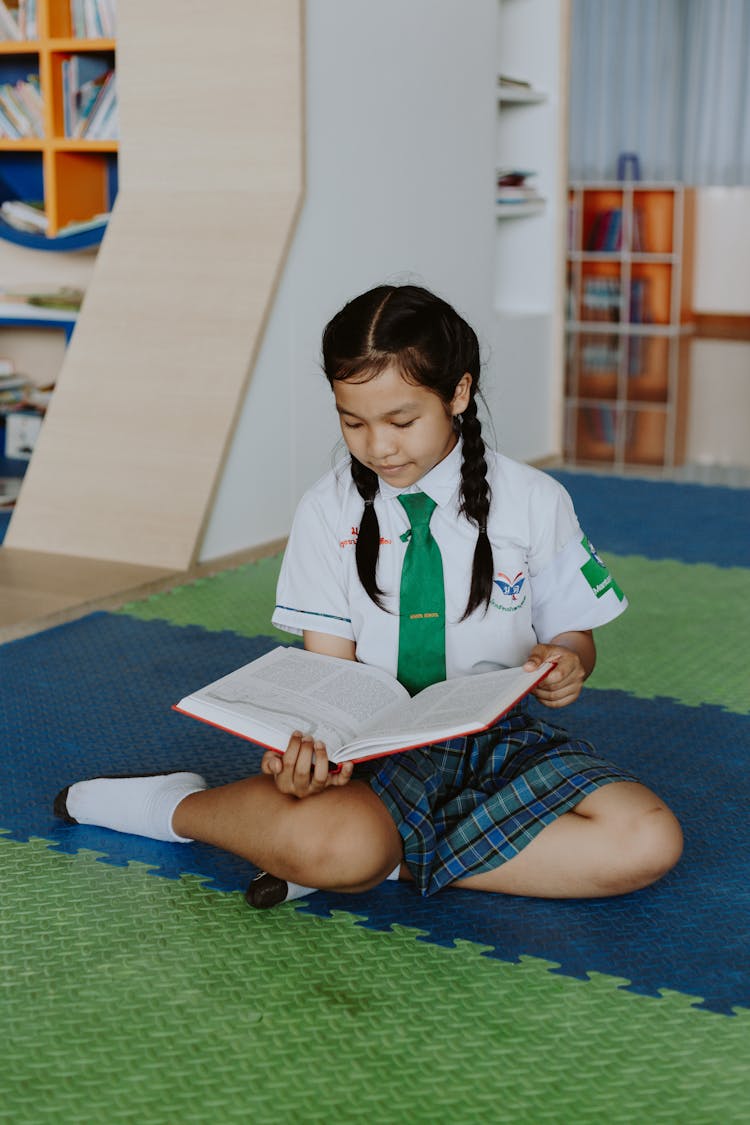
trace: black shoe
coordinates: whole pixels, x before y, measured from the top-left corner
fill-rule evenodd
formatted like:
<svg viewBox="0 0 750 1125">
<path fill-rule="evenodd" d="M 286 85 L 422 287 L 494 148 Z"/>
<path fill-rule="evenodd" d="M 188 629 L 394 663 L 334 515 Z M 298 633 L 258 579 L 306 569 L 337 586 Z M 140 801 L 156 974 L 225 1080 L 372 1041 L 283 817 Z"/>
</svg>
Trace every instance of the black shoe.
<svg viewBox="0 0 750 1125">
<path fill-rule="evenodd" d="M 53 804 L 53 812 L 56 817 L 69 824 L 78 824 L 79 822 L 69 814 L 67 807 L 67 795 L 71 786 L 67 786 L 56 795 Z"/>
<path fill-rule="evenodd" d="M 250 884 L 244 896 L 247 903 L 252 907 L 262 909 L 273 907 L 285 901 L 288 893 L 288 885 L 286 881 L 278 878 L 266 872 L 260 872 Z"/>
</svg>

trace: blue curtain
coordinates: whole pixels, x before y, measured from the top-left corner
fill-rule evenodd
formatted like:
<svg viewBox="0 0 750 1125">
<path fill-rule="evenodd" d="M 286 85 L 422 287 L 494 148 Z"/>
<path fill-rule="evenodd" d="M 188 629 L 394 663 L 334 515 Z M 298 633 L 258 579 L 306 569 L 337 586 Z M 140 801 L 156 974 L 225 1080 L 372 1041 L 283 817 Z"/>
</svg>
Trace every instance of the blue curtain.
<svg viewBox="0 0 750 1125">
<path fill-rule="evenodd" d="M 573 0 L 570 109 L 570 178 L 576 180 L 615 179 L 618 153 L 638 153 L 644 180 L 671 180 L 697 185 L 750 186 L 750 0 Z"/>
</svg>

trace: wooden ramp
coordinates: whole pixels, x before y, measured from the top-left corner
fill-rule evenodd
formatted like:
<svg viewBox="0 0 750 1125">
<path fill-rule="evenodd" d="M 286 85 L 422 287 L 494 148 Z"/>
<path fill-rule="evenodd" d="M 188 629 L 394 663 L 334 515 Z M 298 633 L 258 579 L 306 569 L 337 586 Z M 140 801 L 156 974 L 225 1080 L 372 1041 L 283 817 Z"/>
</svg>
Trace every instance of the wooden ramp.
<svg viewBox="0 0 750 1125">
<path fill-rule="evenodd" d="M 30 592 L 32 571 L 45 572 L 45 597 L 65 599 L 79 584 L 62 576 L 95 571 L 106 587 L 188 569 L 195 561 L 303 195 L 302 0 L 247 0 L 241 5 L 225 0 L 206 6 L 184 0 L 131 0 L 121 8 L 117 47 L 117 68 L 121 118 L 120 191 L 58 385 L 7 534 L 1 574 L 0 626 Z M 69 563 L 50 565 L 49 556 L 67 556 Z"/>
</svg>

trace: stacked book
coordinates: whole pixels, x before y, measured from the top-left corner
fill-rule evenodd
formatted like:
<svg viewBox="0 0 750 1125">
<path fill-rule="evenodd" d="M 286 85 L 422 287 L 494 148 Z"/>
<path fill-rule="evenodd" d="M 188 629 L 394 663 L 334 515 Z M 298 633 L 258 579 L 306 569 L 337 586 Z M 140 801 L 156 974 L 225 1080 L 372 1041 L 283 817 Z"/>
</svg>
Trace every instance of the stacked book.
<svg viewBox="0 0 750 1125">
<path fill-rule="evenodd" d="M 12 139 L 28 137 L 41 137 L 43 132 L 42 115 L 42 103 L 38 75 L 32 74 L 25 80 L 0 85 L 0 136 Z"/>
<path fill-rule="evenodd" d="M 535 172 L 513 168 L 500 168 L 497 174 L 496 201 L 498 205 L 507 206 L 532 203 L 542 203 L 543 201 L 535 186 L 529 181 L 535 177 Z"/>
<path fill-rule="evenodd" d="M 48 218 L 41 202 L 14 200 L 6 200 L 0 206 L 0 219 L 16 230 L 26 233 L 46 235 L 48 228 Z"/>
</svg>

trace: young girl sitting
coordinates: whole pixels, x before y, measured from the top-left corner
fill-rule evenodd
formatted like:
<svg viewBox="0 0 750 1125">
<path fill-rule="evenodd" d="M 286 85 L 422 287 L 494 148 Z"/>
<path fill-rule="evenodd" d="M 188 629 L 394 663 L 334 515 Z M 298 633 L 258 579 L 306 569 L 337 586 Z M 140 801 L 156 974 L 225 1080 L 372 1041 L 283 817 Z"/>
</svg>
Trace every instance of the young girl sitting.
<svg viewBox="0 0 750 1125">
<path fill-rule="evenodd" d="M 413 692 L 447 678 L 521 665 L 530 670 L 549 659 L 557 665 L 533 692 L 546 707 L 557 710 L 576 700 L 596 661 L 592 630 L 624 612 L 626 600 L 579 526 L 568 494 L 552 477 L 486 449 L 477 413 L 480 361 L 476 333 L 445 301 L 416 286 L 381 286 L 352 300 L 331 320 L 323 335 L 323 361 L 350 456 L 306 493 L 297 509 L 279 580 L 274 625 L 302 636 L 306 650 L 383 667 Z M 522 704 L 480 735 L 449 740 L 331 773 L 324 745 L 297 731 L 283 756 L 266 752 L 260 775 L 209 790 L 200 775 L 184 773 L 78 782 L 58 795 L 54 811 L 65 819 L 176 842 L 199 840 L 233 852 L 263 869 L 246 894 L 251 905 L 268 906 L 316 888 L 358 893 L 392 876 L 414 881 L 423 896 L 451 887 L 543 897 L 603 896 L 630 892 L 656 881 L 678 861 L 682 842 L 680 826 L 664 803 L 627 771 L 598 756 L 591 745 L 532 715 Z"/>
</svg>

